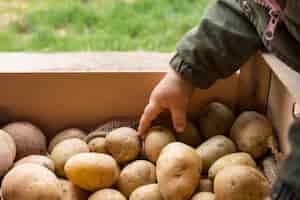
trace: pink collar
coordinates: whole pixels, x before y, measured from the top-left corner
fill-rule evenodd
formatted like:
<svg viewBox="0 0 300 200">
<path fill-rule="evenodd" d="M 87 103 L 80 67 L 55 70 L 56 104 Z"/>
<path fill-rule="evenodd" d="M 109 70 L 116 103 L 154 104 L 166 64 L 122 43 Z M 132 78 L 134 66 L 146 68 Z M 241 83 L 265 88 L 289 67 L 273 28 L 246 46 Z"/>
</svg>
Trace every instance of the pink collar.
<svg viewBox="0 0 300 200">
<path fill-rule="evenodd" d="M 264 34 L 264 38 L 268 41 L 269 41 L 273 40 L 277 25 L 280 21 L 282 16 L 282 9 L 278 2 L 275 0 L 254 0 L 256 3 L 268 9 L 269 9 L 270 20 L 265 30 Z"/>
</svg>

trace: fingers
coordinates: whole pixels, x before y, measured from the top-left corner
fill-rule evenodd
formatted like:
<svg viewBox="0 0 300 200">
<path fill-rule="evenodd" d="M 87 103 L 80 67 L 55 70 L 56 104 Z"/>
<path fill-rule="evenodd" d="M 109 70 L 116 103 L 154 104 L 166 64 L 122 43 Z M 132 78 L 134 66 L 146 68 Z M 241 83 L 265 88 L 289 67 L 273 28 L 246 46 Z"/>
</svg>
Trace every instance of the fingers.
<svg viewBox="0 0 300 200">
<path fill-rule="evenodd" d="M 184 132 L 186 124 L 187 117 L 186 116 L 186 109 L 184 108 L 173 108 L 172 110 L 171 108 L 171 112 L 173 124 L 174 128 L 175 126 L 176 131 L 180 133 L 183 132 Z"/>
<path fill-rule="evenodd" d="M 146 107 L 140 121 L 138 129 L 139 134 L 143 134 L 151 125 L 152 121 L 162 112 L 162 108 L 158 105 L 153 103 L 149 103 Z"/>
</svg>

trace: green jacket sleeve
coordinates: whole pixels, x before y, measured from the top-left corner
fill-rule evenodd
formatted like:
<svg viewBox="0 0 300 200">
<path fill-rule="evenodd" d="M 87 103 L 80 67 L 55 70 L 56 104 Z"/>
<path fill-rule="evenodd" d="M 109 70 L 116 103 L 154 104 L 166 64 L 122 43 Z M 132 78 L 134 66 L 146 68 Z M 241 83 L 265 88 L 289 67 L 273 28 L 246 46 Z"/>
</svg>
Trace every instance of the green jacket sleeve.
<svg viewBox="0 0 300 200">
<path fill-rule="evenodd" d="M 237 0 L 216 0 L 207 11 L 202 20 L 200 26 L 195 28 L 186 34 L 177 45 L 177 52 L 170 63 L 173 68 L 182 75 L 182 77 L 192 82 L 194 86 L 205 89 L 211 86 L 216 80 L 228 77 L 238 70 L 239 66 L 243 64 L 262 46 L 262 42 L 255 28 L 243 13 Z"/>
</svg>

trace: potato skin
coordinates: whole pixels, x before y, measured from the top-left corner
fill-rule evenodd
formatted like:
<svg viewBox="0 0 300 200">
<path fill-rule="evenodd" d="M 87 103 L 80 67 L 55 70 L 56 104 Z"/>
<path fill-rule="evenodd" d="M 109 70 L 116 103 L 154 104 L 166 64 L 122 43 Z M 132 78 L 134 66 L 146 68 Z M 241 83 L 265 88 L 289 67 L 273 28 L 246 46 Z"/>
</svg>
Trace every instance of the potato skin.
<svg viewBox="0 0 300 200">
<path fill-rule="evenodd" d="M 61 200 L 61 191 L 60 186 L 58 180 L 55 175 L 51 171 L 46 168 L 39 165 L 33 164 L 25 164 L 14 167 L 4 178 L 2 184 L 2 188 L 3 198 L 9 200 L 41 200 L 39 199 L 48 200 Z"/>
<path fill-rule="evenodd" d="M 137 160 L 127 165 L 121 172 L 117 185 L 117 187 L 121 193 L 122 192 L 126 197 L 129 197 L 134 190 L 139 187 L 145 185 L 152 184 L 156 182 L 156 171 L 155 167 L 151 162 L 143 160 Z"/>
<path fill-rule="evenodd" d="M 47 151 L 47 145 L 46 138 L 42 131 L 39 128 L 28 122 L 15 122 L 7 125 L 2 129 L 9 134 L 14 140 L 16 145 L 17 152 L 16 156 L 16 160 L 18 160 L 27 156 L 30 155 L 36 154 L 37 155 L 45 155 Z"/>
<path fill-rule="evenodd" d="M 68 180 L 60 179 L 59 182 L 62 192 L 62 200 L 84 200 L 88 199 L 88 195 L 89 196 L 87 192 L 82 190 L 69 181 Z"/>
<path fill-rule="evenodd" d="M 195 194 L 192 198 L 191 200 L 215 200 L 215 195 L 213 193 L 209 192 L 202 192 Z"/>
<path fill-rule="evenodd" d="M 256 168 L 256 163 L 253 159 L 250 154 L 242 152 L 237 153 L 229 154 L 227 155 L 222 157 L 215 162 L 210 168 L 208 173 L 209 177 L 209 178 L 214 179 L 217 174 L 218 173 L 226 167 L 234 165 L 244 165 Z"/>
<path fill-rule="evenodd" d="M 126 200 L 126 198 L 123 194 L 116 190 L 112 189 L 103 189 L 96 192 L 89 197 L 88 200 Z"/>
<path fill-rule="evenodd" d="M 176 142 L 177 143 L 172 143 L 166 146 L 162 151 L 157 162 L 157 174 L 158 184 L 160 191 L 162 195 L 165 200 L 174 200 L 172 199 L 181 200 L 189 200 L 194 192 L 198 186 L 202 169 L 202 163 L 201 158 L 193 148 L 189 146 L 182 143 Z"/>
<path fill-rule="evenodd" d="M 273 130 L 271 122 L 264 116 L 258 113 L 253 111 L 248 111 L 250 112 L 245 112 L 241 114 L 235 122 L 231 130 L 230 136 L 237 145 L 240 150 L 244 152 L 250 153 L 255 159 L 262 157 L 266 153 L 268 149 L 268 138 L 273 135 Z"/>
<path fill-rule="evenodd" d="M 79 187 L 85 190 L 94 192 L 101 189 L 111 187 L 115 184 L 119 177 L 120 171 L 116 161 L 110 156 L 105 154 L 95 153 L 81 153 L 76 155 L 69 159 L 65 165 L 65 171 L 66 175 L 70 181 Z"/>
<path fill-rule="evenodd" d="M 9 134 L 2 130 L 0 130 L 0 178 L 5 175 L 5 174 L 10 168 L 12 166 L 16 156 L 16 147 L 15 143 L 13 139 Z"/>
<path fill-rule="evenodd" d="M 68 160 L 73 156 L 80 153 L 84 153 L 89 152 L 89 149 L 87 144 L 82 140 L 75 138 L 71 139 L 68 139 L 61 142 L 56 145 L 53 150 L 50 156 L 53 161 L 54 161 L 55 165 L 55 170 L 57 175 L 63 177 L 65 177 L 65 174 L 64 167 L 67 161 Z"/>
<path fill-rule="evenodd" d="M 69 128 L 71 129 L 67 129 L 60 132 L 52 139 L 48 146 L 48 152 L 51 153 L 54 147 L 59 143 L 63 141 L 68 139 L 77 138 L 82 140 L 86 137 L 86 133 L 83 131 L 77 128 Z"/>
<path fill-rule="evenodd" d="M 214 184 L 214 189 L 216 197 L 216 200 L 222 200 L 226 199 L 235 200 L 257 200 L 264 199 L 269 193 L 270 187 L 267 180 L 259 171 L 254 168 L 247 166 L 242 166 L 237 165 L 231 166 L 225 168 L 217 174 Z"/>
<path fill-rule="evenodd" d="M 157 184 L 151 184 L 143 186 L 137 188 L 130 196 L 130 199 L 128 200 L 164 200 L 159 190 L 159 188 Z"/>
<path fill-rule="evenodd" d="M 208 104 L 202 111 L 199 119 L 199 123 L 200 131 L 205 138 L 207 139 L 217 135 L 228 135 L 231 128 L 234 122 L 235 118 L 235 116 L 231 109 L 225 105 L 221 103 L 217 102 L 215 102 Z"/>
<path fill-rule="evenodd" d="M 168 129 L 160 126 L 155 126 L 157 127 L 153 127 L 147 132 L 144 143 L 144 152 L 148 160 L 152 161 L 155 164 L 163 148 L 169 144 L 176 141 L 174 134 Z"/>
<path fill-rule="evenodd" d="M 109 133 L 106 137 L 106 148 L 110 154 L 114 157 L 119 164 L 124 164 L 137 158 L 140 152 L 141 148 L 141 144 L 138 135 L 137 131 L 131 128 L 126 127 L 122 127 L 117 129 L 116 129 Z"/>
<path fill-rule="evenodd" d="M 106 148 L 106 139 L 102 137 L 98 137 L 93 139 L 88 143 L 88 145 L 90 152 L 101 153 L 108 154 L 108 152 Z"/>
<path fill-rule="evenodd" d="M 50 171 L 55 172 L 55 167 L 54 163 L 49 157 L 40 155 L 33 155 L 25 157 L 24 158 L 18 161 L 13 165 L 16 166 L 28 163 L 37 164 L 44 167 L 48 168 Z"/>
<path fill-rule="evenodd" d="M 175 134 L 178 141 L 193 147 L 196 147 L 200 145 L 202 141 L 201 135 L 199 131 L 195 125 L 191 122 L 187 122 L 187 124 L 185 128 L 184 132 Z"/>
<path fill-rule="evenodd" d="M 228 138 L 222 135 L 218 135 L 211 138 L 206 141 L 200 145 L 197 149 L 197 153 L 201 156 L 203 163 L 203 172 L 207 173 L 209 169 L 214 162 L 218 159 L 228 154 L 235 153 L 236 151 L 236 147 L 234 143 Z"/>
</svg>

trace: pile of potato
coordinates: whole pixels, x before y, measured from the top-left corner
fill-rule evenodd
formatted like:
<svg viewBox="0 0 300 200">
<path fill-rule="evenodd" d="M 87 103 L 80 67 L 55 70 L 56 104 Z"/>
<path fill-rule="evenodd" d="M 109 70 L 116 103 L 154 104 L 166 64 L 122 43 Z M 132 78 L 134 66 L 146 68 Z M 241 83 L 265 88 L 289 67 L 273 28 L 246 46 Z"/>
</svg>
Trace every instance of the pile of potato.
<svg viewBox="0 0 300 200">
<path fill-rule="evenodd" d="M 88 134 L 81 130 L 73 128 L 65 130 L 57 134 L 47 146 L 46 137 L 40 129 L 28 122 L 17 122 L 8 124 L 0 130 L 0 175 L 2 179 L 1 190 L 3 200 L 137 200 L 257 200 L 263 200 L 268 194 L 270 187 L 268 181 L 259 170 L 256 161 L 264 157 L 268 151 L 268 139 L 273 135 L 271 123 L 262 115 L 252 111 L 242 113 L 236 118 L 232 111 L 223 104 L 215 102 L 206 106 L 196 123 L 189 122 L 184 133 L 177 133 L 163 125 L 152 127 L 142 140 L 135 129 L 130 127 L 130 123 L 121 123 L 108 128 L 107 124 Z"/>
</svg>

